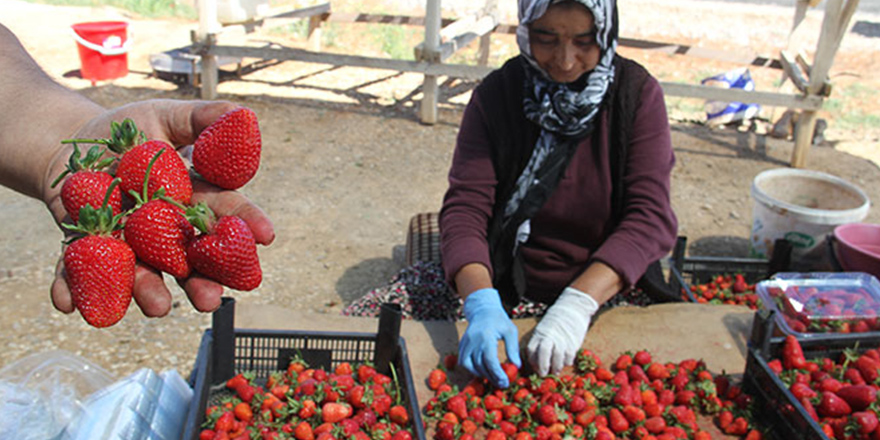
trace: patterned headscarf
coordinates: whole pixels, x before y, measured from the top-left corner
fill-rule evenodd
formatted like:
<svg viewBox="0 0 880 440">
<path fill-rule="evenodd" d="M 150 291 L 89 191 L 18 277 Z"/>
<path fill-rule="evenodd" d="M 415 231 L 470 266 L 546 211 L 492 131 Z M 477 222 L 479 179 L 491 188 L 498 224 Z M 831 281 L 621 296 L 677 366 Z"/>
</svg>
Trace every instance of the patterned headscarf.
<svg viewBox="0 0 880 440">
<path fill-rule="evenodd" d="M 586 80 L 576 82 L 581 88 L 573 88 L 571 84 L 564 84 L 553 81 L 549 74 L 538 65 L 531 53 L 529 38 L 529 25 L 543 15 L 549 6 L 560 0 L 519 0 L 519 24 L 515 35 L 522 55 L 525 60 L 526 80 L 523 106 L 526 117 L 540 126 L 541 131 L 531 158 L 516 183 L 516 187 L 506 205 L 504 215 L 506 219 L 516 213 L 531 187 L 537 183 L 535 177 L 551 155 L 565 153 L 556 150 L 562 138 L 581 138 L 592 132 L 594 118 L 598 114 L 601 104 L 614 77 L 613 59 L 616 53 L 618 33 L 615 0 L 574 0 L 590 9 L 594 19 L 600 53 L 598 65 L 586 75 Z M 518 242 L 524 242 L 528 236 L 528 219 L 519 227 Z"/>
</svg>

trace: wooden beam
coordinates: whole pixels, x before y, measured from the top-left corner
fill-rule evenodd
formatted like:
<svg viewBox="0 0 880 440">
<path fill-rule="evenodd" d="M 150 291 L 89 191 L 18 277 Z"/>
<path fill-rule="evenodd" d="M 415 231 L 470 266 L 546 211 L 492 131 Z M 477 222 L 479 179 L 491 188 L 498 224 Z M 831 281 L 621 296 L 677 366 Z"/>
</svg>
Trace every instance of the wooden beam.
<svg viewBox="0 0 880 440">
<path fill-rule="evenodd" d="M 495 68 L 486 66 L 458 65 L 429 63 L 421 61 L 398 60 L 338 54 L 321 53 L 286 47 L 255 47 L 233 46 L 216 46 L 211 49 L 213 54 L 246 58 L 259 58 L 269 60 L 288 60 L 332 65 L 371 68 L 408 72 L 476 80 L 481 79 L 490 73 Z"/>
<path fill-rule="evenodd" d="M 329 15 L 331 11 L 331 7 L 330 2 L 306 7 L 290 11 L 275 13 L 271 13 L 264 18 L 264 20 L 279 19 L 284 19 L 307 18 L 307 17 Z"/>
<path fill-rule="evenodd" d="M 791 80 L 793 84 L 800 92 L 805 93 L 807 92 L 808 82 L 801 68 L 801 65 L 786 51 L 784 50 L 780 52 L 780 56 L 786 76 Z"/>
<path fill-rule="evenodd" d="M 497 23 L 494 17 L 490 16 L 484 16 L 477 18 L 475 14 L 460 20 L 452 23 L 440 31 L 441 44 L 438 49 L 439 55 L 439 62 L 444 61 L 459 50 L 466 46 L 476 39 L 484 36 L 492 32 Z M 420 42 L 414 49 L 415 57 L 416 60 L 430 60 L 424 49 L 424 42 Z"/>
<path fill-rule="evenodd" d="M 675 96 L 729 102 L 735 102 L 752 103 L 771 106 L 809 110 L 818 110 L 822 108 L 823 98 L 816 96 L 807 96 L 755 91 L 748 91 L 741 89 L 728 89 L 708 86 L 666 82 L 660 82 L 666 96 Z"/>
</svg>

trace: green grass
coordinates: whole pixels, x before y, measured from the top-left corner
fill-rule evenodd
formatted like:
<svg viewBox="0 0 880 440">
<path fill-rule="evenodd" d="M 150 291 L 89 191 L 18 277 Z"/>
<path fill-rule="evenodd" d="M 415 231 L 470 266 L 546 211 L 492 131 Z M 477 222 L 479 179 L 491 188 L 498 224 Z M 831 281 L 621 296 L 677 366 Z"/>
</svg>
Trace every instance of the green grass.
<svg viewBox="0 0 880 440">
<path fill-rule="evenodd" d="M 417 28 L 406 27 L 395 25 L 374 25 L 370 31 L 372 37 L 380 47 L 382 52 L 389 56 L 391 59 L 400 60 L 414 60 L 414 52 L 412 42 L 415 38 L 416 33 L 424 32 Z"/>
<path fill-rule="evenodd" d="M 839 87 L 832 92 L 832 97 L 825 101 L 823 108 L 842 129 L 866 129 L 880 127 L 880 115 L 863 112 L 861 103 L 875 101 L 880 98 L 880 92 L 866 85 L 859 83 L 853 83 L 843 87 Z"/>
<path fill-rule="evenodd" d="M 33 3 L 37 3 L 58 6 L 74 6 L 91 7 L 110 6 L 125 10 L 147 18 L 170 18 L 170 17 L 194 20 L 198 19 L 198 14 L 194 8 L 188 4 L 174 0 L 27 0 Z"/>
</svg>

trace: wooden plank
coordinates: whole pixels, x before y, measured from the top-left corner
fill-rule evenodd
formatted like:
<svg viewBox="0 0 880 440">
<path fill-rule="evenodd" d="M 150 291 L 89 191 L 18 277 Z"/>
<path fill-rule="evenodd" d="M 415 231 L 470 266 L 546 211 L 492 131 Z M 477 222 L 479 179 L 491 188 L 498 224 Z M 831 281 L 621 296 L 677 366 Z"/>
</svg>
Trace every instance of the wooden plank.
<svg viewBox="0 0 880 440">
<path fill-rule="evenodd" d="M 800 64 L 786 51 L 784 50 L 780 52 L 781 61 L 783 65 L 783 69 L 787 76 L 792 82 L 795 87 L 801 92 L 806 93 L 808 86 L 808 82 L 801 69 Z"/>
<path fill-rule="evenodd" d="M 470 16 L 462 21 L 458 21 L 442 29 L 440 32 L 441 41 L 445 41 L 438 48 L 439 55 L 438 60 L 440 62 L 444 61 L 459 50 L 465 47 L 473 41 L 490 33 L 497 24 L 494 17 L 488 16 L 484 16 L 477 19 L 476 16 Z M 415 59 L 429 61 L 433 58 L 426 53 L 424 49 L 424 42 L 417 45 L 414 49 Z"/>
<path fill-rule="evenodd" d="M 308 18 L 314 16 L 329 15 L 331 11 L 331 6 L 329 2 L 322 4 L 306 7 L 290 11 L 276 13 L 271 11 L 263 20 L 278 19 Z"/>
<path fill-rule="evenodd" d="M 737 102 L 752 103 L 770 106 L 809 110 L 818 110 L 822 108 L 823 98 L 818 96 L 808 96 L 756 91 L 748 91 L 741 89 L 729 89 L 699 85 L 695 85 L 667 82 L 660 82 L 666 96 L 673 96 L 713 100 L 725 102 Z"/>
<path fill-rule="evenodd" d="M 644 50 L 655 51 L 672 55 L 684 55 L 733 63 L 742 65 L 778 69 L 782 69 L 782 64 L 780 60 L 763 56 L 732 52 L 672 43 L 658 42 L 628 38 L 619 38 L 619 45 L 623 47 L 629 47 Z"/>
<path fill-rule="evenodd" d="M 349 55 L 312 52 L 296 48 L 276 47 L 215 46 L 211 49 L 213 54 L 225 56 L 234 56 L 244 58 L 256 58 L 270 60 L 288 60 L 342 66 L 360 67 L 409 72 L 476 80 L 481 79 L 490 73 L 495 68 L 486 66 L 458 65 L 429 63 L 421 61 L 398 60 Z"/>
</svg>

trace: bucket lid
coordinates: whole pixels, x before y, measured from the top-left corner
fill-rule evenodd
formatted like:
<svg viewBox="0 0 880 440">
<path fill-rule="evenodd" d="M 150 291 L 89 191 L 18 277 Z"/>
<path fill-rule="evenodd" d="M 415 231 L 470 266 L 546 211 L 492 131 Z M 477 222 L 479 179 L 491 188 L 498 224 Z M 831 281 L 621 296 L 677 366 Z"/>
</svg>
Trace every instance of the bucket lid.
<svg viewBox="0 0 880 440">
<path fill-rule="evenodd" d="M 753 181 L 751 188 L 751 195 L 757 201 L 773 209 L 787 211 L 794 215 L 806 218 L 812 223 L 821 224 L 840 224 L 860 221 L 867 216 L 870 206 L 869 198 L 864 191 L 839 177 L 818 171 L 786 168 L 778 168 L 764 171 L 758 174 Z M 772 182 L 787 183 L 791 188 L 805 191 L 810 188 L 803 184 L 811 180 L 826 187 L 831 186 L 837 187 L 840 191 L 837 195 L 826 193 L 818 194 L 817 197 L 824 197 L 824 200 L 832 200 L 839 203 L 852 202 L 842 206 L 814 207 L 796 203 L 790 199 L 786 200 L 775 197 L 772 193 L 767 191 Z"/>
</svg>

